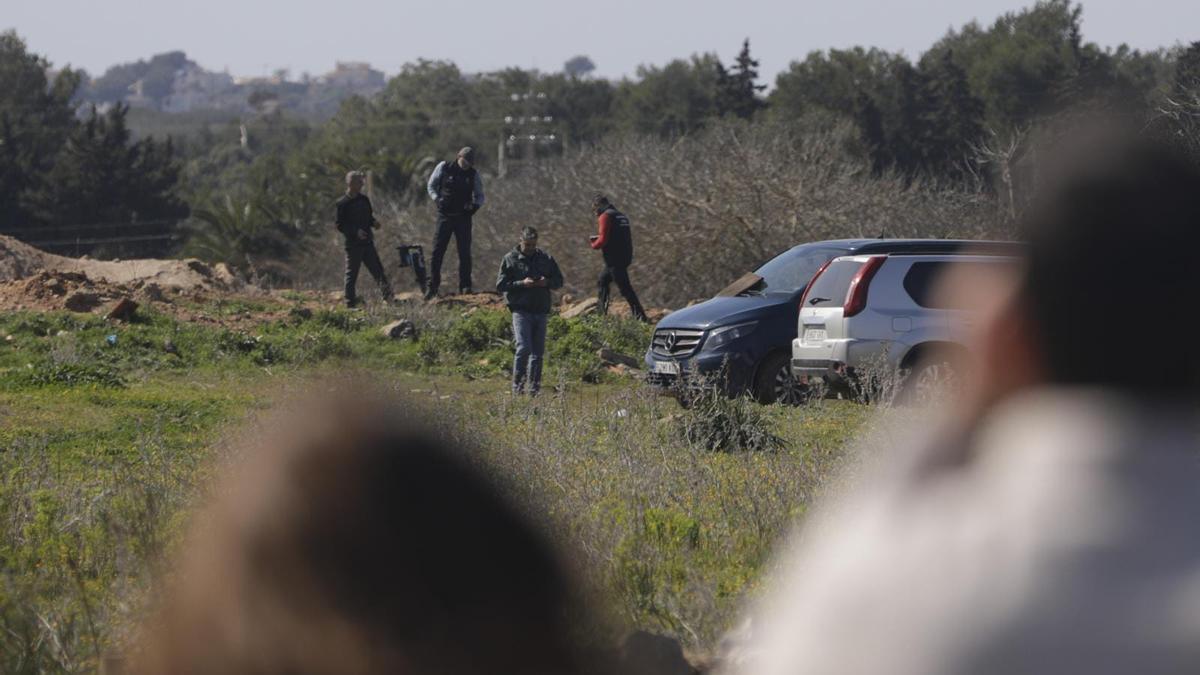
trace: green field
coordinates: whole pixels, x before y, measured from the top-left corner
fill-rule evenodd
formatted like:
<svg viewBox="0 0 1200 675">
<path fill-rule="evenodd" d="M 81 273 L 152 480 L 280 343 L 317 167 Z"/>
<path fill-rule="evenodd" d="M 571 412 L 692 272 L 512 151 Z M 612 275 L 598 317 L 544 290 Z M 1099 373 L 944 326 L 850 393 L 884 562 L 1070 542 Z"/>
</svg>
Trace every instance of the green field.
<svg viewBox="0 0 1200 675">
<path fill-rule="evenodd" d="M 734 620 L 742 599 L 751 594 L 778 537 L 809 506 L 868 413 L 864 406 L 830 399 L 796 410 L 721 399 L 688 411 L 599 364 L 594 355 L 599 345 L 637 356 L 649 337 L 646 326 L 614 318 L 551 321 L 545 395 L 535 401 L 509 397 L 505 378 L 511 353 L 507 313 L 483 309 L 467 312 L 423 306 L 355 312 L 310 309 L 299 297 L 216 300 L 187 307 L 189 319 L 147 310 L 131 323 L 112 323 L 90 315 L 14 312 L 0 320 L 0 672 L 88 671 L 127 643 L 142 606 L 157 591 L 191 512 L 238 440 L 273 403 L 330 372 L 362 372 L 406 399 L 436 428 L 475 448 L 479 462 L 499 479 L 528 512 L 543 520 L 577 562 L 578 575 L 607 631 L 640 627 L 671 634 L 698 648 L 709 647 Z M 412 319 L 420 333 L 416 340 L 390 340 L 377 329 L 396 315 Z"/>
</svg>

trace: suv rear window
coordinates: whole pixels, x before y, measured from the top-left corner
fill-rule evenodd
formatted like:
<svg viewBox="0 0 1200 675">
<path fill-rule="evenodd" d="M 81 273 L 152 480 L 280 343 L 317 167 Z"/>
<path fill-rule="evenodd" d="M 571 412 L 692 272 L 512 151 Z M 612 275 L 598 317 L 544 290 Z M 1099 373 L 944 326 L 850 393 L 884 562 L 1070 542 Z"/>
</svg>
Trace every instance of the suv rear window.
<svg viewBox="0 0 1200 675">
<path fill-rule="evenodd" d="M 838 307 L 844 304 L 851 281 L 864 263 L 852 260 L 836 260 L 814 282 L 807 294 L 805 302 L 806 307 Z"/>
<path fill-rule="evenodd" d="M 939 261 L 937 262 L 915 262 L 903 278 L 903 287 L 916 304 L 924 308 L 939 309 L 972 309 L 968 306 L 961 305 L 956 302 L 966 299 L 961 294 L 947 293 L 938 293 L 938 282 L 954 265 L 960 271 L 967 274 L 980 273 L 993 273 L 999 270 L 996 265 L 1013 265 L 1007 261 L 988 262 L 961 262 Z"/>
</svg>

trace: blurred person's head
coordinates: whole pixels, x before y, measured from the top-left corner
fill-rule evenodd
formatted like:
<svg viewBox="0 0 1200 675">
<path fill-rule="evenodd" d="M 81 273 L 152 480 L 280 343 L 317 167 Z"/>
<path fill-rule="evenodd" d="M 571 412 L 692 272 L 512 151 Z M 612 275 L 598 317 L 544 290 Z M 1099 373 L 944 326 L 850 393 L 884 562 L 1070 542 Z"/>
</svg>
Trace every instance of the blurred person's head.
<svg viewBox="0 0 1200 675">
<path fill-rule="evenodd" d="M 286 430 L 259 447 L 248 448 L 249 461 L 231 470 L 226 493 L 203 524 L 205 531 L 194 543 L 180 575 L 182 584 L 149 630 L 137 666 L 144 672 L 199 673 L 339 673 L 402 672 L 406 673 L 571 672 L 575 666 L 566 634 L 567 582 L 550 545 L 464 456 L 435 435 L 412 427 L 411 411 L 374 403 L 359 396 L 336 396 L 285 418 Z"/>
<path fill-rule="evenodd" d="M 365 175 L 360 171 L 351 171 L 346 174 L 345 180 L 347 188 L 347 192 L 352 195 L 357 195 L 361 190 L 365 182 Z"/>
<path fill-rule="evenodd" d="M 1013 289 L 990 315 L 981 332 L 983 360 L 980 384 L 986 400 L 994 401 L 1023 388 L 1036 385 L 1100 387 L 1139 397 L 1195 399 L 1200 391 L 1200 355 L 1187 328 L 1192 310 L 1200 304 L 1200 272 L 1191 267 L 1192 257 L 1200 248 L 1200 173 L 1188 159 L 1167 146 L 1151 141 L 1111 135 L 1089 136 L 1090 146 L 1070 153 L 1023 218 L 1022 232 L 1029 245 L 1027 262 Z"/>
<path fill-rule="evenodd" d="M 468 146 L 460 149 L 457 155 L 457 162 L 460 167 L 464 169 L 469 169 L 474 165 L 475 159 L 475 152 L 474 148 Z"/>
<path fill-rule="evenodd" d="M 593 210 L 598 214 L 600 214 L 611 206 L 611 201 L 605 194 L 597 194 L 593 197 L 592 204 Z"/>
<path fill-rule="evenodd" d="M 525 226 L 522 231 L 519 243 L 520 251 L 525 255 L 530 255 L 536 251 L 538 242 L 538 233 L 536 229 L 530 226 Z"/>
</svg>

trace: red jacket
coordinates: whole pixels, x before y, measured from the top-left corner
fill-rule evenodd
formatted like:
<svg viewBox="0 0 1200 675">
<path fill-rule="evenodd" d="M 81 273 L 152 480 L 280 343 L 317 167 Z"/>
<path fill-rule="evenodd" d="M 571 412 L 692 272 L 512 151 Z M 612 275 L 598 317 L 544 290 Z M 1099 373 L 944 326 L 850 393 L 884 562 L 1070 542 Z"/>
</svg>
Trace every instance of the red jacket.
<svg viewBox="0 0 1200 675">
<path fill-rule="evenodd" d="M 609 234 L 613 225 L 611 215 L 606 211 L 598 215 L 598 235 L 596 239 L 591 242 L 591 248 L 595 250 L 600 250 L 604 248 L 608 241 Z"/>
</svg>

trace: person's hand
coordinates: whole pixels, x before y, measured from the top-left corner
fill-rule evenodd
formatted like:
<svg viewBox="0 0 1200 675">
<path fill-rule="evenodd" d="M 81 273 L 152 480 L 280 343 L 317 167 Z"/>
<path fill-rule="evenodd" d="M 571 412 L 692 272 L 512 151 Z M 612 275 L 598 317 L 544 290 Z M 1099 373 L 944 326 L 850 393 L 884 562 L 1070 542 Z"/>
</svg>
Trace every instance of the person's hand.
<svg viewBox="0 0 1200 675">
<path fill-rule="evenodd" d="M 527 277 L 520 282 L 522 286 L 529 287 L 533 286 L 536 282 L 533 278 Z"/>
<path fill-rule="evenodd" d="M 597 235 L 590 235 L 588 238 L 589 242 L 593 242 L 593 243 L 600 237 Z"/>
<path fill-rule="evenodd" d="M 359 230 L 357 234 L 359 240 L 364 240 L 364 241 L 368 239 L 368 235 L 367 231 L 363 230 Z"/>
</svg>

